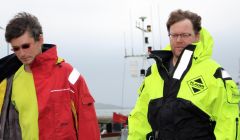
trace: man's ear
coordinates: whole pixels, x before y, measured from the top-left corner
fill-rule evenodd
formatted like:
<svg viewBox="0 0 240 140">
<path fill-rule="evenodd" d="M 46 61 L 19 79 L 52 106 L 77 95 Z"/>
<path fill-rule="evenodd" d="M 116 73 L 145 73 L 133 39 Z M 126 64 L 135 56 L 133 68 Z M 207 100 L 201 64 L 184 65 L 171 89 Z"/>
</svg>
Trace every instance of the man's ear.
<svg viewBox="0 0 240 140">
<path fill-rule="evenodd" d="M 199 42 L 200 40 L 200 33 L 196 33 L 198 34 L 195 34 L 195 43 Z"/>
<path fill-rule="evenodd" d="M 43 36 L 41 33 L 39 36 L 39 41 L 42 45 L 44 41 Z"/>
</svg>

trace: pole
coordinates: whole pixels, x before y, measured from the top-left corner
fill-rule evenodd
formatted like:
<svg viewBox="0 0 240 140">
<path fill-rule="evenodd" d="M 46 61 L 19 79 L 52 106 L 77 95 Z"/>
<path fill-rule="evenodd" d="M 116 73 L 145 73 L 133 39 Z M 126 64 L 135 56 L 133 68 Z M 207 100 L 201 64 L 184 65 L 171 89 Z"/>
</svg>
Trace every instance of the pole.
<svg viewBox="0 0 240 140">
<path fill-rule="evenodd" d="M 9 55 L 9 43 L 7 43 L 7 55 Z"/>
<path fill-rule="evenodd" d="M 7 55 L 9 55 L 9 43 L 7 41 Z M 0 30 L 1 29 L 5 31 L 5 29 L 4 28 L 0 26 Z"/>
</svg>

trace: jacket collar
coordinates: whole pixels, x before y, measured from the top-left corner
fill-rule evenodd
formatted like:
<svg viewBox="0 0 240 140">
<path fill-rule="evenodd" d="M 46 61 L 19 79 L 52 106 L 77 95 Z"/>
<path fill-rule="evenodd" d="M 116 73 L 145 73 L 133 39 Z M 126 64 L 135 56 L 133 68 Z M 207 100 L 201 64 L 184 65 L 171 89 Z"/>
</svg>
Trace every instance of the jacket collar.
<svg viewBox="0 0 240 140">
<path fill-rule="evenodd" d="M 50 63 L 52 64 L 57 62 L 57 56 L 56 45 L 50 44 L 43 44 L 42 49 L 42 53 L 35 57 L 35 58 L 32 64 L 31 65 L 31 69 L 37 67 L 38 67 L 44 64 L 44 65 L 46 64 L 50 64 Z"/>
<path fill-rule="evenodd" d="M 173 54 L 171 50 L 156 50 L 154 51 L 153 51 L 150 53 L 149 58 L 153 58 L 157 63 L 161 62 L 159 63 L 168 63 L 168 61 L 172 58 Z M 189 50 L 194 52 L 194 51 L 196 47 L 196 45 L 193 45 L 191 44 L 186 47 L 184 49 L 180 55 L 180 58 L 185 50 Z"/>
</svg>

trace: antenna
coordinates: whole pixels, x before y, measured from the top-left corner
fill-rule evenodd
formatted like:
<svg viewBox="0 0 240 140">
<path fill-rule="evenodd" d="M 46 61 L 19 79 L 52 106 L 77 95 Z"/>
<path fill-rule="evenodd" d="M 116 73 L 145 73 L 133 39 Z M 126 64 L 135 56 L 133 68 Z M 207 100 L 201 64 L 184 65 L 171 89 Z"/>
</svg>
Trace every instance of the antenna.
<svg viewBox="0 0 240 140">
<path fill-rule="evenodd" d="M 130 55 L 128 55 L 126 49 L 125 52 L 125 58 L 136 57 L 143 58 L 143 65 L 141 70 L 140 71 L 140 76 L 145 76 L 145 69 L 143 68 L 144 66 L 144 62 L 149 55 L 152 49 L 152 47 L 148 45 L 149 43 L 149 37 L 145 36 L 145 33 L 150 33 L 152 31 L 151 26 L 152 25 L 147 25 L 145 30 L 145 26 L 144 23 L 147 18 L 148 17 L 141 16 L 140 18 L 139 16 L 140 22 L 136 22 L 136 28 L 140 30 L 142 33 L 142 42 L 143 52 L 140 54 L 134 54 L 134 50 L 132 46 L 132 52 L 131 50 L 132 54 Z"/>
<path fill-rule="evenodd" d="M 7 55 L 9 55 L 9 43 L 7 43 Z M 5 28 L 4 28 L 0 26 L 0 29 L 4 31 L 5 31 Z"/>
</svg>

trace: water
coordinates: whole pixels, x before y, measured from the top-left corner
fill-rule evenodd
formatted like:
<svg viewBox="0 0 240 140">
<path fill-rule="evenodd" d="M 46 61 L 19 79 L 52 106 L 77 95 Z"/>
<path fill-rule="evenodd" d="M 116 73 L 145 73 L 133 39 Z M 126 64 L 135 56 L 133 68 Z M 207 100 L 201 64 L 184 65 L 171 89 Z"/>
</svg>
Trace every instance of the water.
<svg viewBox="0 0 240 140">
<path fill-rule="evenodd" d="M 113 112 L 119 113 L 124 115 L 128 116 L 132 109 L 96 109 L 96 112 L 97 116 L 106 116 L 111 117 L 113 114 Z"/>
</svg>

